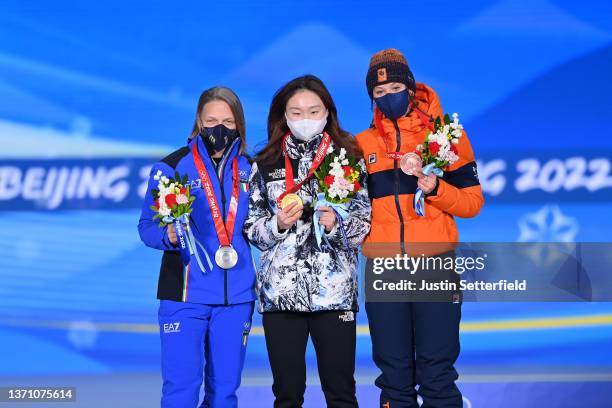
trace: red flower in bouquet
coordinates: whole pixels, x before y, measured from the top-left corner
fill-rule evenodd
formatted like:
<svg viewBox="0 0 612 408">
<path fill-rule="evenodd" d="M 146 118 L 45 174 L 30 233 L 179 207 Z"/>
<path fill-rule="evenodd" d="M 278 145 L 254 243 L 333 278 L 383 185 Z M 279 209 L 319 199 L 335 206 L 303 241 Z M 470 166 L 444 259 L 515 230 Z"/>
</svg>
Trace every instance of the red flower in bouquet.
<svg viewBox="0 0 612 408">
<path fill-rule="evenodd" d="M 166 205 L 170 208 L 173 208 L 177 203 L 176 198 L 176 194 L 168 194 L 167 196 L 166 194 L 165 201 Z"/>
<path fill-rule="evenodd" d="M 434 156 L 437 155 L 440 149 L 440 145 L 436 142 L 430 142 L 429 145 L 428 144 L 430 154 Z"/>
</svg>

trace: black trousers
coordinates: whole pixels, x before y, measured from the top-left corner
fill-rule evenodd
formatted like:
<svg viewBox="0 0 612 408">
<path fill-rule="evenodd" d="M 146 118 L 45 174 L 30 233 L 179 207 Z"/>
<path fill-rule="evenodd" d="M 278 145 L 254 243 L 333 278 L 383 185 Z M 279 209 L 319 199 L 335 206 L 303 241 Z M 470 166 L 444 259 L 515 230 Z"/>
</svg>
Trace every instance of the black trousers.
<svg viewBox="0 0 612 408">
<path fill-rule="evenodd" d="M 304 401 L 304 394 L 306 386 L 306 371 L 305 354 L 309 335 L 311 336 L 316 353 L 319 375 L 328 408 L 349 408 L 357 407 L 354 373 L 355 369 L 356 325 L 354 312 L 338 311 L 326 311 L 309 313 L 287 312 L 271 312 L 263 314 L 263 324 L 268 354 L 273 376 L 273 392 L 275 396 L 274 408 L 301 408 Z"/>
<path fill-rule="evenodd" d="M 459 354 L 459 326 L 461 315 L 461 304 L 448 302 L 404 302 L 398 303 L 366 302 L 366 306 L 372 342 L 374 362 L 382 372 L 375 383 L 381 389 L 380 408 L 418 408 L 417 393 L 424 399 L 421 408 L 459 408 L 463 407 L 462 396 L 455 383 L 458 377 L 454 364 Z"/>
</svg>

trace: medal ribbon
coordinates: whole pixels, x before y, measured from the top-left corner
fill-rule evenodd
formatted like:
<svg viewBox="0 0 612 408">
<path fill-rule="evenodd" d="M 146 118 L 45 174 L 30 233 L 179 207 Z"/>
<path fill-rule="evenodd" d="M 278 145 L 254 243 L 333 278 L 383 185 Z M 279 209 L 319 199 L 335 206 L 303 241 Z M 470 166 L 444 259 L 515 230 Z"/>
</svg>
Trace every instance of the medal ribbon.
<svg viewBox="0 0 612 408">
<path fill-rule="evenodd" d="M 191 255 L 191 249 L 187 240 L 187 237 L 184 230 L 182 225 L 181 218 L 178 218 L 173 221 L 174 225 L 178 243 L 179 251 L 182 257 L 183 265 L 186 266 L 190 263 Z"/>
<path fill-rule="evenodd" d="M 296 184 L 295 184 L 294 179 L 293 168 L 287 151 L 286 144 L 289 133 L 283 138 L 282 146 L 285 158 L 285 171 L 286 191 L 284 192 L 278 197 L 277 201 L 279 208 L 282 200 L 286 195 L 294 193 L 299 190 L 302 186 L 315 172 L 324 160 L 331 142 L 331 137 L 324 131 L 324 135 L 317 150 L 310 168 L 307 175 L 303 180 Z"/>
<path fill-rule="evenodd" d="M 208 201 L 216 232 L 221 246 L 231 246 L 238 205 L 239 187 L 238 160 L 234 158 L 232 164 L 232 193 L 227 217 L 224 223 L 221 211 L 219 207 L 211 181 L 210 177 L 202 160 L 197 147 L 197 142 L 192 143 L 192 154 L 201 182 L 202 187 Z"/>
<path fill-rule="evenodd" d="M 413 205 L 416 213 L 420 216 L 425 216 L 425 195 L 423 191 L 418 187 L 413 198 Z M 443 176 L 443 171 L 439 168 L 435 167 L 435 163 L 430 163 L 422 169 L 423 174 L 426 176 L 430 174 L 434 174 L 439 177 Z"/>
</svg>

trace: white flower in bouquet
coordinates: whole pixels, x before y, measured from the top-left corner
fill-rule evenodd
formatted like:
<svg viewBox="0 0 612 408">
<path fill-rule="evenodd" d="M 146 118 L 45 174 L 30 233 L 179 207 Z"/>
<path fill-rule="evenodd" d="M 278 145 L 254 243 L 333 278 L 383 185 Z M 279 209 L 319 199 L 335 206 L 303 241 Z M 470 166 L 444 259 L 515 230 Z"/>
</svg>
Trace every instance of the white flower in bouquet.
<svg viewBox="0 0 612 408">
<path fill-rule="evenodd" d="M 165 201 L 160 201 L 159 214 L 163 217 L 172 215 L 171 214 L 171 209 L 166 205 Z"/>
<path fill-rule="evenodd" d="M 340 177 L 336 177 L 329 189 L 329 193 L 330 197 L 334 198 L 343 199 L 347 197 L 349 193 L 353 191 L 353 184 L 346 180 L 343 172 Z"/>
</svg>

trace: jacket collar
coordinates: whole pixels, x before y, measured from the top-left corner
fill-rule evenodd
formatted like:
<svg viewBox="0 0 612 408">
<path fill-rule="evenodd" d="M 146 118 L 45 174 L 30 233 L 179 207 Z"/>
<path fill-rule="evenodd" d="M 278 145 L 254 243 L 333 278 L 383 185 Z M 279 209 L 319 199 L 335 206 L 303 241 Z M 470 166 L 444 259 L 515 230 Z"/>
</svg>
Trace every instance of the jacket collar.
<svg viewBox="0 0 612 408">
<path fill-rule="evenodd" d="M 429 129 L 420 116 L 413 108 L 407 115 L 394 121 L 383 117 L 381 124 L 388 141 L 392 144 L 389 148 L 395 150 L 396 146 L 396 125 L 400 132 L 403 146 L 406 141 L 411 145 L 422 143 Z M 414 98 L 419 109 L 431 117 L 442 116 L 442 111 L 438 97 L 434 90 L 425 84 L 417 83 L 417 89 Z M 378 135 L 378 129 L 375 130 Z"/>
<path fill-rule="evenodd" d="M 228 157 L 233 159 L 238 153 L 240 148 L 241 143 L 241 139 L 238 137 L 231 142 L 230 144 L 225 150 L 222 156 L 222 160 Z M 207 149 L 201 137 L 198 135 L 189 140 L 188 146 L 191 150 L 193 143 L 197 143 L 198 151 L 202 157 L 206 156 L 210 159 Z"/>
<path fill-rule="evenodd" d="M 225 150 L 222 156 L 218 166 L 216 167 L 217 175 L 221 178 L 224 173 L 225 168 L 227 163 L 231 163 L 232 160 L 239 155 L 240 148 L 241 144 L 241 139 L 238 137 L 232 141 L 232 142 Z M 188 143 L 188 147 L 191 149 L 193 144 L 196 143 L 198 150 L 203 161 L 213 168 L 215 167 L 203 141 L 200 136 L 196 136 Z"/>
<path fill-rule="evenodd" d="M 321 134 L 317 135 L 312 139 L 308 141 L 302 141 L 296 138 L 291 134 L 287 137 L 286 142 L 286 148 L 290 158 L 294 159 L 298 159 L 304 157 L 312 157 L 316 151 L 319 146 L 323 136 L 322 132 Z"/>
</svg>

